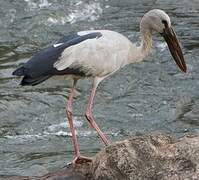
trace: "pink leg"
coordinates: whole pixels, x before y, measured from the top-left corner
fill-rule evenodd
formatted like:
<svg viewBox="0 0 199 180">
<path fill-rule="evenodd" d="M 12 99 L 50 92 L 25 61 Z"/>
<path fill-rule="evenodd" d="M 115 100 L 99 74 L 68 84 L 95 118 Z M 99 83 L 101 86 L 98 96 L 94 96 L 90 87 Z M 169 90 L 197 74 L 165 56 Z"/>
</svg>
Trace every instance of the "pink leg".
<svg viewBox="0 0 199 180">
<path fill-rule="evenodd" d="M 94 119 L 92 111 L 94 99 L 95 96 L 98 83 L 96 84 L 94 83 L 89 99 L 87 108 L 86 113 L 86 115 L 85 115 L 88 121 L 91 126 L 92 127 L 96 130 L 101 139 L 104 143 L 105 145 L 109 145 L 109 141 L 108 140 L 101 130 L 100 129 Z"/>
<path fill-rule="evenodd" d="M 73 163 L 79 163 L 91 161 L 91 158 L 88 158 L 80 155 L 80 151 L 75 130 L 72 117 L 72 107 L 73 99 L 75 92 L 75 88 L 77 81 L 78 80 L 74 80 L 70 95 L 69 96 L 68 102 L 66 108 L 66 112 L 68 119 L 71 132 L 72 136 L 72 142 L 74 149 L 74 156 Z"/>
</svg>

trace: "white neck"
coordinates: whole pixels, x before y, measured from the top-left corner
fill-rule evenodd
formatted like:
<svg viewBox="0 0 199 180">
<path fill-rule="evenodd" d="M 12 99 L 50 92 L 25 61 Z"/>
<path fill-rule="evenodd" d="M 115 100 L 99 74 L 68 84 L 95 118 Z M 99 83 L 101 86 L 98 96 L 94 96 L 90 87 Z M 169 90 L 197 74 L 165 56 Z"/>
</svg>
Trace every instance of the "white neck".
<svg viewBox="0 0 199 180">
<path fill-rule="evenodd" d="M 146 57 L 150 52 L 152 47 L 152 31 L 148 28 L 144 26 L 142 26 L 142 22 L 140 27 L 141 39 L 141 45 L 138 47 L 133 47 L 131 50 L 129 59 L 129 63 L 139 62 L 143 60 L 145 56 Z"/>
<path fill-rule="evenodd" d="M 144 56 L 144 57 L 148 55 L 150 53 L 152 46 L 152 34 L 150 30 L 141 30 L 143 29 L 140 30 L 141 34 L 141 45 L 140 49 L 141 47 L 141 52 Z"/>
</svg>

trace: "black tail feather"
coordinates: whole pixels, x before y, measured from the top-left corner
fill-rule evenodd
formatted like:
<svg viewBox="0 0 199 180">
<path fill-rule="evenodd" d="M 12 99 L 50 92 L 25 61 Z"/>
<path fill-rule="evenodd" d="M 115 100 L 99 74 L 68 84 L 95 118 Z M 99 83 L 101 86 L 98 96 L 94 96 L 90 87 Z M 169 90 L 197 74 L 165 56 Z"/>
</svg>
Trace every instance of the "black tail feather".
<svg viewBox="0 0 199 180">
<path fill-rule="evenodd" d="M 47 75 L 49 76 L 43 76 L 35 78 L 30 77 L 26 76 L 24 76 L 20 84 L 20 85 L 25 86 L 31 85 L 34 86 L 41 83 L 47 79 L 51 77 L 51 75 Z"/>
</svg>

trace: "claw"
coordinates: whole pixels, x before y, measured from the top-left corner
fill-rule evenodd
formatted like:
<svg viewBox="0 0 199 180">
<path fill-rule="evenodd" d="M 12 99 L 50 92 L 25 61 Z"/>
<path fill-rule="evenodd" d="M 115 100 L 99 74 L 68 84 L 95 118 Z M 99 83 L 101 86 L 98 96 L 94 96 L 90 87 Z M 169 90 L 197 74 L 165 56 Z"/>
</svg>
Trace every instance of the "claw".
<svg viewBox="0 0 199 180">
<path fill-rule="evenodd" d="M 84 156 L 78 155 L 80 156 L 77 156 L 73 159 L 72 164 L 80 164 L 92 162 L 92 158 Z"/>
</svg>

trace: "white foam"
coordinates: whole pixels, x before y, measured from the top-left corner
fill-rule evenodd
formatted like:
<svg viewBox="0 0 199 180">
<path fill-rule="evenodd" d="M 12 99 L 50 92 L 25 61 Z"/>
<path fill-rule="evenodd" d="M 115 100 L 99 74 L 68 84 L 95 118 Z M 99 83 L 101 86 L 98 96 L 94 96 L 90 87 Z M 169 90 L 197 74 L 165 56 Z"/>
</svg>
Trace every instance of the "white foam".
<svg viewBox="0 0 199 180">
<path fill-rule="evenodd" d="M 83 21 L 85 20 L 90 21 L 94 21 L 98 19 L 101 15 L 103 11 L 100 5 L 100 3 L 96 2 L 91 2 L 93 3 L 89 3 L 83 4 L 85 3 L 80 3 L 76 4 L 76 9 L 71 10 L 70 14 L 68 14 L 67 21 L 71 23 L 72 24 L 78 21 Z"/>
<path fill-rule="evenodd" d="M 133 117 L 143 117 L 143 114 L 139 113 L 134 113 L 130 115 Z"/>
<path fill-rule="evenodd" d="M 49 3 L 48 0 L 40 0 L 40 2 L 39 7 L 42 8 L 51 6 L 52 3 Z"/>
<path fill-rule="evenodd" d="M 21 135 L 6 135 L 5 138 L 14 140 L 18 143 L 23 143 L 29 141 L 27 142 L 31 141 L 35 141 L 39 139 L 43 139 L 45 137 L 41 134 L 25 134 Z"/>
<path fill-rule="evenodd" d="M 162 53 L 167 47 L 167 43 L 165 42 L 163 43 L 156 43 L 155 45 Z"/>
<path fill-rule="evenodd" d="M 65 129 L 69 127 L 69 126 L 67 121 L 63 122 L 60 122 L 62 123 L 50 125 L 47 129 L 48 131 L 53 132 L 57 131 L 64 128 Z M 84 122 L 76 120 L 76 118 L 74 118 L 74 126 L 76 127 L 80 127 L 84 124 L 82 123 Z"/>
<path fill-rule="evenodd" d="M 55 24 L 58 25 L 63 25 L 67 23 L 71 23 L 71 24 L 75 23 L 79 21 L 94 21 L 98 19 L 101 15 L 103 11 L 99 2 L 91 2 L 87 3 L 80 1 L 77 2 L 77 3 L 70 7 L 69 12 L 70 13 L 61 16 L 57 15 L 54 16 L 56 17 L 48 17 L 46 21 L 43 23 L 47 23 L 49 25 Z M 40 0 L 38 4 L 38 2 L 36 3 L 32 0 L 23 0 L 27 3 L 28 9 L 28 11 L 33 11 L 42 9 L 47 7 L 52 6 L 52 3 L 49 3 L 48 0 Z"/>
<path fill-rule="evenodd" d="M 37 8 L 37 4 L 31 0 L 25 0 L 23 1 L 27 2 L 28 7 L 31 11 L 32 10 Z"/>
<path fill-rule="evenodd" d="M 41 9 L 42 8 L 48 7 L 52 5 L 52 3 L 49 3 L 48 0 L 40 0 L 39 3 L 36 3 L 32 0 L 25 0 L 23 1 L 27 2 L 28 7 L 31 11 L 32 10 L 39 8 Z"/>
<path fill-rule="evenodd" d="M 67 21 L 68 20 L 64 17 L 49 17 L 47 20 L 47 24 L 50 25 L 55 24 L 60 25 L 64 25 Z"/>
<path fill-rule="evenodd" d="M 60 130 L 60 131 L 53 133 L 47 133 L 50 135 L 63 136 L 70 136 L 71 138 L 72 134 L 71 133 L 64 131 Z"/>
<path fill-rule="evenodd" d="M 33 141 L 31 142 L 36 141 L 39 139 L 46 139 L 53 136 L 59 136 L 70 137 L 72 136 L 71 132 L 69 132 L 62 130 L 60 130 L 58 131 L 53 132 L 45 131 L 43 133 L 35 134 L 31 134 L 15 135 L 7 135 L 3 137 L 9 139 L 10 139 L 15 143 L 23 143 Z M 91 135 L 95 133 L 95 132 L 90 131 L 86 130 L 82 130 L 84 131 L 77 131 L 76 134 L 78 137 L 86 137 L 93 136 Z"/>
<path fill-rule="evenodd" d="M 47 129 L 51 132 L 55 131 L 60 128 L 67 128 L 68 126 L 69 125 L 65 122 L 62 122 L 62 123 L 50 125 Z"/>
<path fill-rule="evenodd" d="M 57 136 L 72 137 L 72 136 L 71 132 L 66 132 L 68 131 L 59 130 L 61 131 L 53 132 L 49 132 L 45 131 L 44 134 L 47 136 L 53 136 L 51 135 Z M 95 134 L 95 132 L 84 130 L 82 131 L 76 131 L 76 135 L 79 137 L 89 137 L 93 135 L 91 134 Z"/>
</svg>

